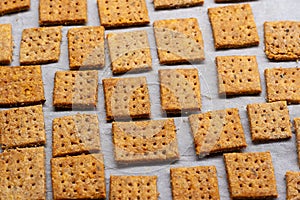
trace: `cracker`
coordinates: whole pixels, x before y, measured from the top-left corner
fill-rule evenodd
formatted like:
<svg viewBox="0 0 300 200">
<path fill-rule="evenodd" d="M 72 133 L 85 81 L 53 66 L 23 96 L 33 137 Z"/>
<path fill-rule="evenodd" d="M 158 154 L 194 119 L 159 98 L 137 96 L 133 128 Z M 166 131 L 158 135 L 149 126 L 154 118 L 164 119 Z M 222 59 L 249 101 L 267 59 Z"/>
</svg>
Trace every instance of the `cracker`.
<svg viewBox="0 0 300 200">
<path fill-rule="evenodd" d="M 112 200 L 123 199 L 139 199 L 158 200 L 158 198 L 159 194 L 157 188 L 157 176 L 113 176 L 113 174 L 110 178 L 110 199 Z"/>
<path fill-rule="evenodd" d="M 12 28 L 11 24 L 0 24 L 0 64 L 3 64 L 8 65 L 12 62 L 13 46 L 12 32 Z"/>
<path fill-rule="evenodd" d="M 246 1 L 256 1 L 254 0 L 215 0 L 215 3 L 236 3 Z"/>
<path fill-rule="evenodd" d="M 72 25 L 85 24 L 87 21 L 87 0 L 71 0 L 73 1 L 67 0 L 40 0 L 39 7 L 39 23 L 41 26 L 48 25 Z"/>
<path fill-rule="evenodd" d="M 232 153 L 224 154 L 224 160 L 226 169 L 229 188 L 230 194 L 232 199 L 255 199 L 276 198 L 278 197 L 274 168 L 272 162 L 272 158 L 270 152 L 252 152 L 250 153 Z"/>
<path fill-rule="evenodd" d="M 197 69 L 167 69 L 165 70 L 159 70 L 160 88 L 160 94 L 162 110 L 169 114 L 179 115 L 182 113 L 186 113 L 195 111 L 199 111 L 201 108 L 201 104 L 200 83 Z"/>
<path fill-rule="evenodd" d="M 179 0 L 181 1 L 175 0 L 155 0 L 153 1 L 155 9 L 167 9 L 178 8 L 187 7 L 198 6 L 202 6 L 204 2 L 204 0 Z"/>
<path fill-rule="evenodd" d="M 22 35 L 22 39 L 20 49 L 20 61 L 21 65 L 27 65 L 34 64 L 32 65 L 41 64 L 45 64 L 49 63 L 58 62 L 60 55 L 60 45 L 62 38 L 61 27 L 44 27 L 42 28 L 36 28 L 24 29 Z"/>
<path fill-rule="evenodd" d="M 52 178 L 53 198 L 56 199 L 106 199 L 106 189 L 105 176 L 103 156 L 102 154 L 92 154 L 90 155 L 84 155 L 67 157 L 55 158 L 51 158 L 51 172 Z"/>
<path fill-rule="evenodd" d="M 214 111 L 205 113 L 192 115 L 189 117 L 189 121 L 194 139 L 194 142 L 197 155 L 202 156 L 213 153 L 233 151 L 240 150 L 247 147 L 243 128 L 241 122 L 239 114 L 239 110 L 235 108 L 230 109 Z"/>
<path fill-rule="evenodd" d="M 0 74 L 0 107 L 19 106 L 40 104 L 45 102 L 44 90 L 42 77 L 41 66 L 28 66 L 26 67 L 1 67 Z"/>
<path fill-rule="evenodd" d="M 113 142 L 115 147 L 115 159 L 117 162 L 126 164 L 130 163 L 147 162 L 151 162 L 173 160 L 178 160 L 179 156 L 175 124 L 173 119 L 169 119 L 165 120 L 155 120 L 135 122 L 114 122 L 112 125 Z"/>
<path fill-rule="evenodd" d="M 73 28 L 69 29 L 68 34 L 68 40 L 69 60 L 70 70 L 76 70 L 81 69 L 79 70 L 95 68 L 100 69 L 104 67 L 105 65 L 104 41 L 104 29 L 102 26 L 94 27 L 87 27 Z"/>
<path fill-rule="evenodd" d="M 98 98 L 98 71 L 57 71 L 55 75 L 54 87 L 53 96 L 53 104 L 55 108 L 69 109 L 73 108 L 78 109 L 94 108 L 97 106 Z"/>
<path fill-rule="evenodd" d="M 25 148 L 13 150 L 7 150 L 0 154 L 0 195 L 1 199 L 33 199 L 46 200 L 46 185 L 45 162 L 45 158 L 44 147 L 38 147 L 36 148 Z"/>
<path fill-rule="evenodd" d="M 151 114 L 151 109 L 149 93 L 147 84 L 146 77 L 136 77 L 134 78 L 108 78 L 102 80 L 105 99 L 106 117 L 107 121 L 128 119 L 149 118 Z"/>
<path fill-rule="evenodd" d="M 300 199 L 300 190 L 299 192 L 300 184 L 300 172 L 287 171 L 286 174 L 286 200 L 293 200 Z"/>
<path fill-rule="evenodd" d="M 30 0 L 4 0 L 0 1 L 0 16 L 11 13 L 13 13 L 28 10 L 30 9 Z"/>
<path fill-rule="evenodd" d="M 144 25 L 149 24 L 150 20 L 148 15 L 148 11 L 145 0 L 118 0 L 114 1 L 102 0 L 96 0 L 98 1 L 98 5 L 100 21 L 102 26 L 107 27 L 114 27 L 133 26 Z"/>
<path fill-rule="evenodd" d="M 99 152 L 100 148 L 99 123 L 97 115 L 85 114 L 76 114 L 78 115 L 67 116 L 59 118 L 55 118 L 53 121 L 53 133 L 52 153 L 53 157 L 71 155 L 78 154 L 95 152 Z"/>
<path fill-rule="evenodd" d="M 171 168 L 170 171 L 172 191 L 173 200 L 188 200 L 190 199 L 195 200 L 204 199 L 219 200 L 220 198 L 218 184 L 217 171 L 215 166 L 199 166 L 195 167 Z"/>
<path fill-rule="evenodd" d="M 201 31 L 199 27 L 198 22 L 196 18 L 186 18 L 184 19 L 180 19 L 160 20 L 154 22 L 154 30 L 159 60 L 161 64 L 168 64 L 187 63 L 191 62 L 193 63 L 197 63 L 205 59 L 204 50 L 204 45 Z"/>
<path fill-rule="evenodd" d="M 44 118 L 42 107 L 42 105 L 37 105 L 39 106 L 34 106 L 18 108 L 2 111 L 0 111 L 0 141 L 2 149 L 20 147 L 25 147 L 37 145 L 44 145 L 46 141 Z"/>
<path fill-rule="evenodd" d="M 113 74 L 122 74 L 128 72 L 137 72 L 148 71 L 152 69 L 152 59 L 150 51 L 150 47 L 148 39 L 148 35 L 146 31 L 131 31 L 133 32 L 112 33 L 107 35 L 109 51 L 111 63 L 111 66 Z"/>
<path fill-rule="evenodd" d="M 247 105 L 247 109 L 251 132 L 253 142 L 261 142 L 276 141 L 284 139 L 288 139 L 292 137 L 291 126 L 290 122 L 289 111 L 287 107 L 287 103 L 284 101 L 277 102 L 269 103 L 251 104 Z"/>
<path fill-rule="evenodd" d="M 232 5 L 220 7 L 210 8 L 208 9 L 208 13 L 213 33 L 214 40 L 214 44 L 216 49 L 239 48 L 254 46 L 259 46 L 259 38 L 251 7 L 249 4 L 238 4 L 236 5 Z"/>
<path fill-rule="evenodd" d="M 261 90 L 260 76 L 257 63 L 256 56 L 216 56 L 216 64 L 217 68 L 219 85 L 218 84 L 219 94 L 222 95 L 232 96 L 252 94 L 257 94 L 261 93 L 262 89 Z"/>
<path fill-rule="evenodd" d="M 297 148 L 298 158 L 298 164 L 300 167 L 300 118 L 295 118 L 294 121 L 295 128 L 296 138 L 296 143 L 297 147 L 295 148 Z"/>
<path fill-rule="evenodd" d="M 300 35 L 300 21 L 276 21 L 274 22 L 265 22 L 264 25 L 265 51 L 266 55 L 269 59 L 278 61 L 293 60 L 298 60 L 300 57 L 300 43 L 299 39 Z"/>
<path fill-rule="evenodd" d="M 300 102 L 300 69 L 298 68 L 274 68 L 270 69 L 266 69 L 265 72 L 265 77 L 267 92 L 267 102 L 282 101 L 287 101 L 287 103 L 292 104 L 299 104 Z"/>
</svg>

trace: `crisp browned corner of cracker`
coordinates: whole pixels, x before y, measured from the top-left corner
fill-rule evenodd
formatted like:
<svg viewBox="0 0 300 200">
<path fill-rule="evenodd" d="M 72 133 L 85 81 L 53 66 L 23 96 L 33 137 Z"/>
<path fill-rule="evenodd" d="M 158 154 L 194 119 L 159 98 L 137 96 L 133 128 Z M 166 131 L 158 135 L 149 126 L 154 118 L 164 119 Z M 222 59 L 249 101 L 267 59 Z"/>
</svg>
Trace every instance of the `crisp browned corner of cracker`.
<svg viewBox="0 0 300 200">
<path fill-rule="evenodd" d="M 298 157 L 298 164 L 300 168 L 300 118 L 295 118 L 294 120 L 294 124 L 296 136 L 296 145 Z"/>
<path fill-rule="evenodd" d="M 85 24 L 87 21 L 87 0 L 71 0 L 73 1 L 67 0 L 40 0 L 39 3 L 39 23 L 41 26 L 66 25 L 78 25 Z"/>
<path fill-rule="evenodd" d="M 12 62 L 13 50 L 13 42 L 12 29 L 12 25 L 10 24 L 0 24 L 0 64 L 8 65 Z"/>
<path fill-rule="evenodd" d="M 198 6 L 202 6 L 204 2 L 204 0 L 180 0 L 182 1 L 174 0 L 154 0 L 153 2 L 155 9 L 170 9 L 186 7 Z"/>
<path fill-rule="evenodd" d="M 38 147 L 36 148 L 23 148 L 10 150 L 6 150 L 0 154 L 0 195 L 1 199 L 31 199 L 34 197 L 35 199 L 46 200 L 46 192 L 45 155 L 45 151 L 44 147 Z"/>
<path fill-rule="evenodd" d="M 190 63 L 199 63 L 205 59 L 204 50 L 204 44 L 201 31 L 196 18 L 182 18 L 184 19 L 179 19 L 159 20 L 154 22 L 154 31 L 158 54 L 159 60 L 161 64 L 167 64 Z"/>
<path fill-rule="evenodd" d="M 147 6 L 145 0 L 123 0 L 113 1 L 101 0 L 97 0 L 98 4 L 98 8 L 100 20 L 101 25 L 107 28 L 114 27 L 121 27 L 136 26 L 145 25 L 150 23 L 150 19 L 149 19 Z"/>
<path fill-rule="evenodd" d="M 51 171 L 53 199 L 106 199 L 106 189 L 105 174 L 103 156 L 102 154 L 91 154 L 89 155 L 72 156 L 68 157 L 52 158 L 51 161 Z"/>
<path fill-rule="evenodd" d="M 44 103 L 46 100 L 44 94 L 44 88 L 43 84 L 41 66 L 30 66 L 22 67 L 24 66 L 12 67 L 6 67 L 2 66 L 0 72 L 0 107 L 8 107 L 30 105 L 35 105 Z"/>
<path fill-rule="evenodd" d="M 159 196 L 159 193 L 157 187 L 157 176 L 121 176 L 111 175 L 110 180 L 110 199 L 145 199 L 158 200 Z"/>
<path fill-rule="evenodd" d="M 218 200 L 220 199 L 219 190 L 218 184 L 217 171 L 215 166 L 198 166 L 194 167 L 190 167 L 172 168 L 170 170 L 172 193 L 173 200 L 192 199 L 211 199 Z"/>
<path fill-rule="evenodd" d="M 213 33 L 214 40 L 214 44 L 216 49 L 239 48 L 254 46 L 259 46 L 259 38 L 254 18 L 250 4 L 236 4 L 238 5 L 233 5 L 217 7 L 208 9 L 208 13 Z"/>
<path fill-rule="evenodd" d="M 97 115 L 91 114 L 77 114 L 53 119 L 52 147 L 52 151 L 53 157 L 72 155 L 87 153 L 99 152 L 101 150 L 100 143 L 100 138 L 99 134 L 100 132 L 99 127 L 99 123 Z"/>
<path fill-rule="evenodd" d="M 0 4 L 0 16 L 7 14 L 14 13 L 22 11 L 25 11 L 30 9 L 30 0 L 9 0 L 5 1 L 1 1 Z"/>
<path fill-rule="evenodd" d="M 149 42 L 148 39 L 148 35 L 146 31 L 130 31 L 132 32 L 112 33 L 108 34 L 107 37 L 108 42 L 109 52 L 111 63 L 111 67 L 113 74 L 134 73 L 139 72 L 148 71 L 152 69 L 152 60 Z"/>
<path fill-rule="evenodd" d="M 88 27 L 72 28 L 68 30 L 68 40 L 69 62 L 69 66 L 71 70 L 97 69 L 101 69 L 105 66 L 104 37 L 104 27 L 100 26 Z"/>
<path fill-rule="evenodd" d="M 292 200 L 299 199 L 300 197 L 299 186 L 300 188 L 300 172 L 292 171 L 287 171 L 285 176 L 286 180 L 286 200 Z"/>
<path fill-rule="evenodd" d="M 214 111 L 205 113 L 192 115 L 189 117 L 189 121 L 194 139 L 196 154 L 200 156 L 205 156 L 209 154 L 221 152 L 236 151 L 240 150 L 247 147 L 243 128 L 241 122 L 238 108 L 232 108 L 230 109 Z"/>
<path fill-rule="evenodd" d="M 113 122 L 112 126 L 112 130 L 114 147 L 115 159 L 118 163 L 127 164 L 142 162 L 152 162 L 173 161 L 179 159 L 179 155 L 175 124 L 173 119 L 168 119 L 166 120 L 153 120 L 137 122 Z"/>
<path fill-rule="evenodd" d="M 159 70 L 160 88 L 160 94 L 162 110 L 169 114 L 174 115 L 178 115 L 185 114 L 191 112 L 200 111 L 202 104 L 201 99 L 200 82 L 197 69 L 167 69 L 165 70 Z"/>
<path fill-rule="evenodd" d="M 224 154 L 224 159 L 228 182 L 230 195 L 232 199 L 254 199 L 277 198 L 278 196 L 275 174 L 271 156 L 270 152 L 250 152 L 248 153 L 230 153 Z"/>
<path fill-rule="evenodd" d="M 219 94 L 222 96 L 226 95 L 227 96 L 249 95 L 256 94 L 260 94 L 262 90 L 261 85 L 260 76 L 256 56 L 216 56 L 216 64 L 218 75 L 218 79 L 219 85 L 218 83 Z"/>
<path fill-rule="evenodd" d="M 151 112 L 151 108 L 150 99 L 146 77 L 135 77 L 131 78 L 107 78 L 102 80 L 105 100 L 106 117 L 107 121 L 119 120 L 138 119 L 146 119 L 150 118 Z"/>
</svg>

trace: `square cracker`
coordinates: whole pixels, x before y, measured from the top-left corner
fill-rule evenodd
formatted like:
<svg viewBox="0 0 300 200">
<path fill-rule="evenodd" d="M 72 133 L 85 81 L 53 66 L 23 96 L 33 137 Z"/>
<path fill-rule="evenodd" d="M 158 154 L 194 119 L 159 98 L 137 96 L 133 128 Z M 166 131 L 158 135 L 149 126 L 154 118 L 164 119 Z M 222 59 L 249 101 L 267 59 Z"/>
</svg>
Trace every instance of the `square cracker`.
<svg viewBox="0 0 300 200">
<path fill-rule="evenodd" d="M 296 60 L 300 59 L 300 21 L 276 21 L 274 22 L 265 22 L 264 25 L 265 50 L 265 52 L 268 58 L 274 60 L 279 61 L 292 60 Z"/>
<path fill-rule="evenodd" d="M 42 77 L 41 66 L 27 66 L 25 67 L 1 67 L 0 74 L 0 107 L 19 106 L 29 105 L 40 104 L 45 102 L 44 90 Z"/>
<path fill-rule="evenodd" d="M 23 199 L 46 200 L 46 186 L 45 163 L 45 158 L 44 147 L 38 147 L 36 148 L 25 148 L 13 150 L 7 150 L 0 154 L 0 193 L 1 199 Z"/>
<path fill-rule="evenodd" d="M 10 64 L 12 60 L 13 50 L 13 45 L 12 32 L 12 28 L 11 24 L 0 24 L 0 64 Z"/>
<path fill-rule="evenodd" d="M 135 122 L 113 122 L 112 127 L 113 141 L 115 149 L 115 160 L 120 163 L 128 164 L 129 163 L 161 161 L 174 160 L 179 160 L 179 154 L 176 133 L 176 129 L 175 124 L 173 119 L 168 119 L 166 120 L 155 120 Z"/>
<path fill-rule="evenodd" d="M 238 48 L 254 46 L 259 46 L 259 38 L 251 7 L 249 4 L 238 4 L 236 5 L 232 5 L 220 7 L 210 8 L 208 9 L 208 13 L 213 32 L 215 48 L 217 49 Z"/>
<path fill-rule="evenodd" d="M 111 66 L 113 74 L 120 74 L 128 72 L 138 72 L 147 71 L 152 69 L 152 60 L 148 38 L 148 35 L 146 31 L 131 31 L 133 32 L 111 33 L 107 35 L 109 51 L 111 63 Z"/>
<path fill-rule="evenodd" d="M 55 74 L 54 86 L 53 97 L 53 103 L 54 107 L 58 108 L 67 109 L 81 109 L 94 108 L 97 106 L 98 98 L 98 71 L 57 71 Z"/>
<path fill-rule="evenodd" d="M 76 114 L 78 115 L 67 116 L 59 118 L 55 118 L 53 121 L 52 149 L 52 153 L 53 157 L 70 155 L 95 152 L 100 152 L 100 138 L 99 134 L 100 132 L 99 127 L 99 123 L 97 115 L 87 114 Z"/>
<path fill-rule="evenodd" d="M 22 35 L 22 39 L 20 49 L 20 62 L 22 65 L 39 64 L 45 64 L 49 63 L 58 62 L 60 55 L 60 45 L 62 38 L 61 27 L 45 27 L 41 28 L 36 28 L 24 29 Z"/>
<path fill-rule="evenodd" d="M 190 62 L 195 63 L 199 62 L 205 59 L 204 50 L 204 45 L 201 31 L 199 27 L 198 22 L 196 18 L 186 18 L 184 19 L 179 19 L 159 20 L 154 22 L 154 30 L 159 60 L 161 64 L 167 64 L 188 63 Z"/>
<path fill-rule="evenodd" d="M 197 111 L 201 110 L 201 100 L 200 83 L 197 69 L 166 69 L 164 70 L 159 70 L 160 88 L 160 94 L 162 110 L 171 115 L 179 115 L 183 113 Z"/>
<path fill-rule="evenodd" d="M 258 94 L 262 92 L 260 80 L 260 75 L 256 58 L 256 56 L 216 56 L 216 64 L 217 68 L 219 85 L 218 84 L 219 90 L 219 94 L 221 95 L 234 96 L 239 95 L 254 94 Z"/>
<path fill-rule="evenodd" d="M 30 0 L 1 0 L 0 3 L 0 16 L 3 15 L 7 14 L 22 11 L 31 9 L 30 8 Z"/>
<path fill-rule="evenodd" d="M 171 0 L 155 0 L 153 1 L 155 9 L 169 9 L 176 8 L 187 7 L 198 6 L 203 5 L 204 1 L 204 0 Z"/>
<path fill-rule="evenodd" d="M 0 111 L 0 141 L 2 149 L 20 147 L 24 147 L 37 145 L 41 145 L 45 144 L 46 140 L 44 120 L 42 105 L 37 105 L 39 106 L 34 106 L 18 108 L 2 111 Z"/>
<path fill-rule="evenodd" d="M 100 26 L 96 26 L 92 27 L 88 27 L 72 28 L 68 30 L 68 39 L 69 61 L 69 66 L 71 70 L 76 70 L 81 69 L 79 70 L 95 68 L 100 69 L 104 67 L 105 65 L 104 39 L 104 27 Z"/>
<path fill-rule="evenodd" d="M 271 69 L 266 69 L 265 72 L 265 76 L 267 91 L 267 98 L 268 102 L 281 101 L 287 101 L 287 103 L 295 104 L 299 104 L 300 102 L 300 68 L 275 68 Z"/>
<path fill-rule="evenodd" d="M 264 142 L 284 139 L 288 139 L 292 137 L 291 127 L 288 107 L 285 101 L 278 101 L 280 102 L 269 103 L 251 104 L 247 105 L 248 118 L 249 120 L 251 133 L 253 142 Z"/>
<path fill-rule="evenodd" d="M 286 173 L 286 200 L 293 200 L 300 199 L 300 190 L 299 192 L 300 184 L 300 172 L 288 171 Z"/>
<path fill-rule="evenodd" d="M 39 23 L 41 26 L 48 25 L 68 25 L 85 24 L 87 21 L 87 0 L 40 0 L 39 7 Z"/>
<path fill-rule="evenodd" d="M 110 178 L 110 199 L 112 200 L 123 199 L 139 199 L 158 200 L 159 192 L 158 194 L 157 185 L 157 176 L 116 176 L 112 175 Z"/>
<path fill-rule="evenodd" d="M 300 118 L 295 118 L 294 121 L 295 128 L 296 138 L 296 143 L 297 147 L 296 145 L 298 156 L 298 164 L 300 167 Z"/>
<path fill-rule="evenodd" d="M 145 25 L 149 23 L 150 21 L 148 14 L 148 11 L 145 0 L 118 0 L 114 1 L 110 0 L 98 0 L 98 6 L 101 25 L 105 27 L 117 27 L 130 26 Z"/>
<path fill-rule="evenodd" d="M 194 139 L 196 154 L 200 156 L 205 156 L 212 153 L 233 151 L 242 149 L 247 147 L 243 128 L 241 122 L 239 114 L 239 110 L 235 108 L 230 109 L 214 111 L 205 113 L 192 115 L 189 117 L 189 121 Z"/>
<path fill-rule="evenodd" d="M 56 199 L 106 199 L 106 187 L 104 166 L 103 155 L 101 154 L 91 154 L 89 155 L 84 155 L 67 157 L 55 158 L 51 158 L 51 172 L 52 178 L 53 198 Z"/>
<path fill-rule="evenodd" d="M 149 118 L 151 114 L 150 98 L 147 83 L 146 77 L 135 77 L 133 78 L 108 78 L 102 80 L 105 100 L 106 116 L 107 121 L 118 120 L 130 119 Z"/>
<path fill-rule="evenodd" d="M 194 167 L 170 168 L 172 191 L 173 200 L 187 200 L 191 199 L 194 200 L 204 199 L 219 200 L 220 198 L 218 184 L 217 171 L 215 166 L 198 166 Z"/>
<path fill-rule="evenodd" d="M 272 162 L 272 158 L 270 152 L 251 152 L 249 153 L 232 153 L 224 154 L 224 159 L 227 175 L 228 182 L 230 193 L 232 199 L 255 199 L 276 198 L 278 197 L 274 168 Z"/>
</svg>

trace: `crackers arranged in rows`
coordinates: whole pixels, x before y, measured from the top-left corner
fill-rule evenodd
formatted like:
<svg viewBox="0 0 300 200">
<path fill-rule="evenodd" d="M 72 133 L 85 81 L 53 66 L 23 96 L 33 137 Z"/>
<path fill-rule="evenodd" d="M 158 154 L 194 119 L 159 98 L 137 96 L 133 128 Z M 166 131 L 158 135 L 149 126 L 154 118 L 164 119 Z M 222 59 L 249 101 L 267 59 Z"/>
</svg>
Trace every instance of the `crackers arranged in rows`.
<svg viewBox="0 0 300 200">
<path fill-rule="evenodd" d="M 93 70 L 90 71 L 57 71 L 55 74 L 54 86 L 53 97 L 53 106 L 60 109 L 89 109 L 97 107 L 98 97 L 98 72 Z"/>
<path fill-rule="evenodd" d="M 189 117 L 189 121 L 194 139 L 194 143 L 197 155 L 201 156 L 205 156 L 212 153 L 233 151 L 242 149 L 248 146 L 245 139 L 244 131 L 242 126 L 238 109 L 234 108 L 230 109 L 214 111 L 205 113 L 192 115 Z"/>
<path fill-rule="evenodd" d="M 208 9 L 208 13 L 213 33 L 215 49 L 219 49 L 238 48 L 254 46 L 259 46 L 259 38 L 254 18 L 250 4 L 236 4 L 238 5 L 233 5 L 211 8 Z"/>
<path fill-rule="evenodd" d="M 172 190 L 172 194 L 173 200 L 187 200 L 191 199 L 193 200 L 206 199 L 219 200 L 220 198 L 218 184 L 217 171 L 215 166 L 197 166 L 194 167 L 171 168 L 170 171 Z"/>
<path fill-rule="evenodd" d="M 204 1 L 205 0 L 183 0 L 177 1 L 179 0 L 155 0 L 153 1 L 155 9 L 169 9 L 185 7 L 198 6 L 199 4 L 199 6 L 203 5 Z"/>
<path fill-rule="evenodd" d="M 41 67 L 39 66 L 28 66 L 24 67 L 1 67 L 0 74 L 0 107 L 22 106 L 27 105 L 33 105 L 40 104 L 45 102 L 44 90 Z"/>
<path fill-rule="evenodd" d="M 53 157 L 71 155 L 86 153 L 92 153 L 99 152 L 101 148 L 100 147 L 100 138 L 99 123 L 97 115 L 87 114 L 76 114 L 78 115 L 64 116 L 66 117 L 55 118 L 53 121 L 52 147 Z"/>
<path fill-rule="evenodd" d="M 148 14 L 148 11 L 145 0 L 120 0 L 116 1 L 102 0 L 96 0 L 98 1 L 98 5 L 100 21 L 101 25 L 105 27 L 119 27 L 130 26 L 145 25 L 149 23 L 150 21 Z"/>
<path fill-rule="evenodd" d="M 56 199 L 106 199 L 106 187 L 104 166 L 103 155 L 101 154 L 91 154 L 89 155 L 84 155 L 67 157 L 55 158 L 51 158 L 51 168 L 52 182 L 53 198 Z"/>
<path fill-rule="evenodd" d="M 179 115 L 184 114 L 189 112 L 198 111 L 200 110 L 202 105 L 201 100 L 200 83 L 197 69 L 167 69 L 163 70 L 159 70 L 160 88 L 160 94 L 162 110 L 166 112 L 167 115 Z"/>
<path fill-rule="evenodd" d="M 11 13 L 13 13 L 28 10 L 30 9 L 30 0 L 5 0 L 0 2 L 0 16 Z"/>
<path fill-rule="evenodd" d="M 185 18 L 183 19 L 179 19 L 159 20 L 154 22 L 154 30 L 159 60 L 161 64 L 166 64 L 189 63 L 197 63 L 205 59 L 204 50 L 204 45 L 201 31 L 199 27 L 198 22 L 196 18 Z"/>
<path fill-rule="evenodd" d="M 110 178 L 110 198 L 111 200 L 122 199 L 137 199 L 158 200 L 159 194 L 157 188 L 157 176 L 116 176 L 112 175 Z"/>
<path fill-rule="evenodd" d="M 252 140 L 254 142 L 262 142 L 275 141 L 284 139 L 288 139 L 292 137 L 291 127 L 289 113 L 286 101 L 278 101 L 280 102 L 266 103 L 255 104 L 251 104 L 247 105 L 248 117 L 250 125 Z"/>
<path fill-rule="evenodd" d="M 292 104 L 296 104 L 300 103 L 300 69 L 295 67 L 296 68 L 278 68 L 266 69 L 264 75 L 265 73 L 265 77 L 267 92 L 267 101 L 269 102 L 280 101 L 287 101 L 287 103 Z"/>
<path fill-rule="evenodd" d="M 12 28 L 11 24 L 0 24 L 0 64 L 8 65 L 9 64 L 12 62 L 13 46 Z"/>
<path fill-rule="evenodd" d="M 232 199 L 255 199 L 278 198 L 274 168 L 272 162 L 272 158 L 270 152 L 252 152 L 250 153 L 232 153 L 224 154 L 224 159 L 229 187 L 230 195 Z"/>
<path fill-rule="evenodd" d="M 150 118 L 151 113 L 151 109 L 149 93 L 147 84 L 146 77 L 134 77 L 132 78 L 107 78 L 102 80 L 105 100 L 106 117 L 107 121 L 117 120 L 140 119 L 145 119 Z"/>
<path fill-rule="evenodd" d="M 85 24 L 87 21 L 87 0 L 71 0 L 73 1 L 67 0 L 40 0 L 39 3 L 39 23 L 41 26 L 52 25 L 68 25 Z"/>
<path fill-rule="evenodd" d="M 216 63 L 218 75 L 218 83 L 219 95 L 234 96 L 252 94 L 259 94 L 262 90 L 260 80 L 260 76 L 257 61 L 255 56 L 217 56 L 216 59 Z"/>
<path fill-rule="evenodd" d="M 265 22 L 264 25 L 265 52 L 267 57 L 272 60 L 278 61 L 293 60 L 298 60 L 300 57 L 300 43 L 299 39 L 300 35 L 300 21 L 275 21 L 273 22 Z"/>
<path fill-rule="evenodd" d="M 285 179 L 286 177 L 286 200 L 292 200 L 299 199 L 300 197 L 300 190 L 299 192 L 300 184 L 300 172 L 288 171 L 286 173 Z"/>
<path fill-rule="evenodd" d="M 44 147 L 38 147 L 36 148 L 24 148 L 4 151 L 3 153 L 0 153 L 0 193 L 1 199 L 31 199 L 35 199 L 46 200 L 46 194 L 45 153 Z"/>
<path fill-rule="evenodd" d="M 24 29 L 22 35 L 22 39 L 20 49 L 20 65 L 28 65 L 45 64 L 49 63 L 58 62 L 60 55 L 60 46 L 62 38 L 61 27 L 45 27 L 41 28 L 34 28 Z"/>
<path fill-rule="evenodd" d="M 176 129 L 175 124 L 173 119 L 168 119 L 166 120 L 154 120 L 134 122 L 113 122 L 112 127 L 113 140 L 114 146 L 115 160 L 122 164 L 128 164 L 140 162 L 160 162 L 174 160 L 179 160 L 179 154 L 176 133 Z"/>
<path fill-rule="evenodd" d="M 42 107 L 43 106 L 39 105 L 35 106 L 16 108 L 8 110 L 0 111 L 0 140 L 1 148 L 3 149 L 19 147 L 26 147 L 31 146 L 44 145 L 46 141 L 44 118 Z"/>
<path fill-rule="evenodd" d="M 107 35 L 108 42 L 109 52 L 111 63 L 111 67 L 113 74 L 121 74 L 126 73 L 137 72 L 148 71 L 152 69 L 152 60 L 148 38 L 148 35 L 146 31 L 131 31 L 133 32 L 111 33 Z"/>
</svg>

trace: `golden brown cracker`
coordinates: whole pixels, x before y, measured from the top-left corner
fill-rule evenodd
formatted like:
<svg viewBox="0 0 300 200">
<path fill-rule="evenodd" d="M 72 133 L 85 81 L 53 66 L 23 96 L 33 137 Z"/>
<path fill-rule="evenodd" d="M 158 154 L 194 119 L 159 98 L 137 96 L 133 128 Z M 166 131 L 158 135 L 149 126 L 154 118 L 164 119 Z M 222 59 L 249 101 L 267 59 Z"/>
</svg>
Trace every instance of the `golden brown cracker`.
<svg viewBox="0 0 300 200">
<path fill-rule="evenodd" d="M 155 0 L 153 1 L 155 9 L 168 9 L 179 8 L 186 7 L 199 6 L 203 5 L 204 1 L 205 0 Z"/>
<path fill-rule="evenodd" d="M 13 48 L 12 28 L 11 24 L 0 24 L 0 64 L 8 65 L 12 62 Z"/>
<path fill-rule="evenodd" d="M 0 1 L 0 16 L 11 13 L 13 13 L 28 10 L 30 9 L 30 0 L 4 0 Z"/>
<path fill-rule="evenodd" d="M 299 192 L 300 184 L 300 172 L 288 171 L 286 173 L 285 179 L 286 177 L 286 200 L 293 200 L 300 199 L 300 190 Z"/>
<path fill-rule="evenodd" d="M 298 156 L 298 164 L 300 167 L 300 118 L 295 118 L 294 120 L 294 124 L 296 136 L 296 145 Z"/>
</svg>

